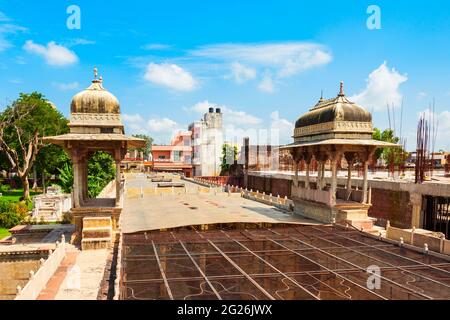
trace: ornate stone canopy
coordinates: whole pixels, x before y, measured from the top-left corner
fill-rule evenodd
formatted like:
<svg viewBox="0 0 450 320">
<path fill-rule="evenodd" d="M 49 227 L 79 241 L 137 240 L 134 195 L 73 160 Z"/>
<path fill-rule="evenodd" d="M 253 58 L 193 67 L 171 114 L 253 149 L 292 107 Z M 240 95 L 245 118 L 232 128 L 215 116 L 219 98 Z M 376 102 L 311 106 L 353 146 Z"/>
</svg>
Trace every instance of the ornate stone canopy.
<svg viewBox="0 0 450 320">
<path fill-rule="evenodd" d="M 334 98 L 325 100 L 321 97 L 314 107 L 310 111 L 303 115 L 296 121 L 294 133 L 294 141 L 299 142 L 314 141 L 328 139 L 358 139 L 365 138 L 370 139 L 372 135 L 372 118 L 370 113 L 347 98 L 343 91 L 343 84 L 341 81 L 340 93 Z"/>
<path fill-rule="evenodd" d="M 298 146 L 327 145 L 363 145 L 375 147 L 392 146 L 392 144 L 379 141 L 372 140 L 373 129 L 372 122 L 372 116 L 367 110 L 351 101 L 345 96 L 344 91 L 343 82 L 341 82 L 339 92 L 335 98 L 327 99 L 320 98 L 318 102 L 306 113 L 300 117 L 296 122 L 293 136 L 294 142 L 282 148 L 287 149 Z"/>
<path fill-rule="evenodd" d="M 121 188 L 120 163 L 123 159 L 129 147 L 139 148 L 145 146 L 145 140 L 126 136 L 124 133 L 124 127 L 121 121 L 119 102 L 115 96 L 102 87 L 103 81 L 101 77 L 97 78 L 98 75 L 96 67 L 94 70 L 94 79 L 91 86 L 73 97 L 71 105 L 71 115 L 69 124 L 70 132 L 64 135 L 48 137 L 43 138 L 45 141 L 62 146 L 69 155 L 73 163 L 74 171 L 74 176 L 73 201 L 75 208 L 90 206 L 95 205 L 93 199 L 89 199 L 87 195 L 87 163 L 90 157 L 97 151 L 104 151 L 110 153 L 115 160 L 116 164 L 116 196 L 115 207 L 121 206 Z"/>
<path fill-rule="evenodd" d="M 294 160 L 295 170 L 295 176 L 292 191 L 293 196 L 303 200 L 322 203 L 330 207 L 335 207 L 338 201 L 337 173 L 338 165 L 344 156 L 348 166 L 348 178 L 345 193 L 345 199 L 340 199 L 341 204 L 352 199 L 366 205 L 370 202 L 368 195 L 368 183 L 367 174 L 369 161 L 377 148 L 384 147 L 400 147 L 398 145 L 372 139 L 373 130 L 371 114 L 362 107 L 349 100 L 344 93 L 342 81 L 338 95 L 334 98 L 325 100 L 321 97 L 315 106 L 297 120 L 294 131 L 294 142 L 279 148 L 288 151 Z M 351 173 L 352 165 L 357 161 L 363 166 L 363 187 L 361 191 L 352 189 Z M 318 171 L 315 186 L 311 187 L 309 179 L 309 172 L 312 159 L 316 160 L 318 164 Z M 303 188 L 298 182 L 298 169 L 300 160 L 306 162 L 306 180 Z M 331 168 L 331 185 L 327 186 L 325 182 L 325 164 L 329 161 Z"/>
</svg>

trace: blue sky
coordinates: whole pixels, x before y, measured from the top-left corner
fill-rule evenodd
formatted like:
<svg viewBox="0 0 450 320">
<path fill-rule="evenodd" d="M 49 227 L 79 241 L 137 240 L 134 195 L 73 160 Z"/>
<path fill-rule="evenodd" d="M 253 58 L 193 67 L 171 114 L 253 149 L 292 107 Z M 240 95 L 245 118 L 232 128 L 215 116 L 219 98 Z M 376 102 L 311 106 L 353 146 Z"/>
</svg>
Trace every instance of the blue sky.
<svg viewBox="0 0 450 320">
<path fill-rule="evenodd" d="M 427 110 L 434 99 L 435 103 L 435 118 L 439 119 L 436 149 L 450 149 L 450 14 L 450 3 L 446 1 L 307 1 L 118 1 L 42 1 L 0 0 L 0 108 L 23 92 L 41 91 L 68 117 L 71 97 L 89 85 L 95 65 L 104 79 L 104 86 L 120 100 L 127 133 L 143 132 L 151 135 L 159 142 L 168 143 L 174 130 L 185 129 L 189 123 L 200 118 L 203 111 L 210 105 L 221 106 L 225 113 L 225 124 L 228 136 L 264 136 L 264 130 L 279 129 L 280 142 L 289 142 L 293 122 L 317 102 L 322 89 L 326 98 L 334 97 L 338 91 L 340 81 L 344 81 L 346 94 L 373 113 L 374 125 L 381 128 L 389 127 L 386 104 L 395 105 L 397 135 L 400 134 L 400 104 L 404 100 L 402 135 L 408 142 L 409 149 L 415 148 L 415 132 L 419 114 Z M 69 15 L 66 11 L 70 5 L 77 5 L 81 11 L 81 29 L 71 30 L 65 25 Z M 376 4 L 381 12 L 381 29 L 370 30 L 366 24 L 368 18 L 367 7 Z"/>
</svg>

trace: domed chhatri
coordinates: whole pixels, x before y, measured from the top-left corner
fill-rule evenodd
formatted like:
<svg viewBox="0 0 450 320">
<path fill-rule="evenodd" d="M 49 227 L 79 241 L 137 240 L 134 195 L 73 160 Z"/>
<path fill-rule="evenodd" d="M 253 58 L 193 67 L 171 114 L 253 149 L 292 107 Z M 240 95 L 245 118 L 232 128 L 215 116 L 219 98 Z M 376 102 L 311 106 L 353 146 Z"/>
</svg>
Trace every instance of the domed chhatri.
<svg viewBox="0 0 450 320">
<path fill-rule="evenodd" d="M 102 77 L 97 78 L 98 74 L 97 67 L 94 70 L 94 78 L 91 85 L 86 89 L 77 94 L 72 98 L 71 107 L 71 113 L 91 113 L 96 114 L 103 113 L 120 114 L 120 105 L 118 99 L 112 94 L 106 90 L 103 86 L 103 81 Z"/>
<path fill-rule="evenodd" d="M 340 90 L 337 96 L 331 99 L 323 99 L 322 96 L 315 106 L 308 112 L 300 117 L 295 124 L 294 136 L 295 142 L 299 142 L 314 141 L 328 139 L 350 139 L 354 138 L 361 139 L 370 139 L 373 131 L 372 126 L 372 118 L 369 112 L 348 99 L 345 95 L 343 89 L 343 81 L 340 85 Z"/>
<path fill-rule="evenodd" d="M 94 217 L 103 216 L 112 218 L 114 229 L 119 225 L 118 220 L 122 203 L 123 182 L 121 176 L 120 165 L 125 156 L 128 148 L 141 148 L 145 146 L 145 140 L 126 136 L 120 113 L 119 100 L 102 87 L 102 78 L 98 76 L 97 68 L 94 68 L 94 79 L 90 87 L 74 96 L 72 100 L 69 126 L 70 132 L 63 135 L 44 137 L 43 140 L 63 147 L 71 159 L 73 164 L 74 182 L 72 196 L 74 206 L 71 210 L 76 227 L 76 239 L 81 240 L 83 233 L 83 218 L 88 217 Z M 106 201 L 88 198 L 88 161 L 96 151 L 106 151 L 114 158 L 116 166 L 116 200 Z"/>
</svg>

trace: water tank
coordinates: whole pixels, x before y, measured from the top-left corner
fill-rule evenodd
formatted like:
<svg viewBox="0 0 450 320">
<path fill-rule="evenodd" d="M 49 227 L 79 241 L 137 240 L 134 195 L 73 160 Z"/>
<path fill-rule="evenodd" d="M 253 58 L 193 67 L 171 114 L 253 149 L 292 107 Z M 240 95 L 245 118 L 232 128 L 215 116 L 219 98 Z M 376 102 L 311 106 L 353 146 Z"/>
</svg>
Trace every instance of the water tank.
<svg viewBox="0 0 450 320">
<path fill-rule="evenodd" d="M 216 113 L 221 113 L 221 109 L 220 108 L 216 108 Z"/>
<path fill-rule="evenodd" d="M 209 108 L 209 113 L 214 113 L 214 108 L 212 107 Z"/>
</svg>

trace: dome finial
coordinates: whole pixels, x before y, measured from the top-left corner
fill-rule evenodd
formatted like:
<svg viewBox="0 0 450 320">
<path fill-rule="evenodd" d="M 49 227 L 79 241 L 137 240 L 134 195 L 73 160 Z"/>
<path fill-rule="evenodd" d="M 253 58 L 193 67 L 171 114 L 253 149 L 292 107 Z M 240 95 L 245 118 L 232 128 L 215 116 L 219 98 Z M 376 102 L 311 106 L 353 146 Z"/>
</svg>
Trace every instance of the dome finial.
<svg viewBox="0 0 450 320">
<path fill-rule="evenodd" d="M 94 67 L 94 79 L 97 79 L 98 74 L 98 70 L 97 67 Z"/>
<path fill-rule="evenodd" d="M 342 80 L 340 83 L 340 90 L 338 96 L 345 96 L 344 91 L 344 83 Z"/>
<path fill-rule="evenodd" d="M 323 90 L 321 90 L 321 95 L 320 96 L 319 103 L 324 101 L 323 96 Z"/>
</svg>

